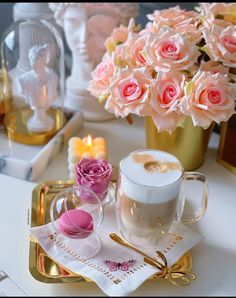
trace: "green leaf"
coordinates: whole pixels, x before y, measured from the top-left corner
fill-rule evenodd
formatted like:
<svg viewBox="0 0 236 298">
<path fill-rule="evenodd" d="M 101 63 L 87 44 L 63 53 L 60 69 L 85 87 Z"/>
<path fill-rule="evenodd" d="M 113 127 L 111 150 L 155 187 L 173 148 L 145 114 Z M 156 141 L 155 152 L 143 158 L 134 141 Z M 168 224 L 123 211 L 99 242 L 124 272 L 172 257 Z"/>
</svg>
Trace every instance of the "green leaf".
<svg viewBox="0 0 236 298">
<path fill-rule="evenodd" d="M 99 99 L 99 104 L 101 104 L 105 101 L 106 101 L 109 95 L 109 93 L 106 93 L 102 94 L 100 97 L 99 95 L 98 101 Z"/>
<path fill-rule="evenodd" d="M 200 47 L 200 50 L 204 52 L 210 57 L 211 57 L 211 55 L 209 47 L 206 45 L 202 46 L 204 47 Z"/>
<path fill-rule="evenodd" d="M 189 81 L 191 82 L 187 82 L 185 88 L 187 97 L 188 96 L 189 96 L 192 91 L 192 89 L 194 86 L 194 81 Z"/>
</svg>

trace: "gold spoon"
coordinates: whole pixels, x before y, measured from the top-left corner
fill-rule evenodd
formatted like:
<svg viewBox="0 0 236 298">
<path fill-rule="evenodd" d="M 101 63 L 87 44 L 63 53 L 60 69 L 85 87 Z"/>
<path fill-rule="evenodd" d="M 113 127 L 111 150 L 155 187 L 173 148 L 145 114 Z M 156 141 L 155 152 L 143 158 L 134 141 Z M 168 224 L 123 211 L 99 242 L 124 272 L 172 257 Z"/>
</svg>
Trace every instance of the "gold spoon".
<svg viewBox="0 0 236 298">
<path fill-rule="evenodd" d="M 149 259 L 149 264 L 151 264 L 158 268 L 159 270 L 163 270 L 165 267 L 165 265 L 164 265 L 155 259 L 151 257 L 145 253 L 141 251 L 129 243 L 124 240 L 119 236 L 115 233 L 111 233 L 110 235 L 109 233 L 110 238 L 114 241 L 124 246 L 132 249 L 145 257 L 144 260 L 147 264 Z"/>
<path fill-rule="evenodd" d="M 190 272 L 186 272 L 180 271 L 180 267 L 179 269 L 178 266 L 174 265 L 170 268 L 168 268 L 166 258 L 162 252 L 158 251 L 156 251 L 156 253 L 162 260 L 164 264 L 162 264 L 155 259 L 149 256 L 121 238 L 121 237 L 114 233 L 112 233 L 109 235 L 111 239 L 120 244 L 124 246 L 132 249 L 140 254 L 144 256 L 144 262 L 161 270 L 161 272 L 157 273 L 155 276 L 157 279 L 167 277 L 172 284 L 179 286 L 185 286 L 189 285 L 191 280 L 195 280 L 196 279 L 196 275 Z"/>
</svg>

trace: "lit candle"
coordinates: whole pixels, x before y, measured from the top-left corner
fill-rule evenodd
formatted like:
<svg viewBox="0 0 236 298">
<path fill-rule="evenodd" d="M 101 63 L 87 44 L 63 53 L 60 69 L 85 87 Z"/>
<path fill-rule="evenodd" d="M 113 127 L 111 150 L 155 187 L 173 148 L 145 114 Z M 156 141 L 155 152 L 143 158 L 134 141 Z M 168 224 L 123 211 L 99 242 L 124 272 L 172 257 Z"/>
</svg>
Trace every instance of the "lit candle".
<svg viewBox="0 0 236 298">
<path fill-rule="evenodd" d="M 84 158 L 107 159 L 107 148 L 105 139 L 101 137 L 92 138 L 90 134 L 82 139 L 78 137 L 74 137 L 69 140 L 68 153 L 68 161 L 69 175 L 70 179 L 74 179 L 75 177 L 75 168 L 79 161 L 83 158 Z"/>
</svg>

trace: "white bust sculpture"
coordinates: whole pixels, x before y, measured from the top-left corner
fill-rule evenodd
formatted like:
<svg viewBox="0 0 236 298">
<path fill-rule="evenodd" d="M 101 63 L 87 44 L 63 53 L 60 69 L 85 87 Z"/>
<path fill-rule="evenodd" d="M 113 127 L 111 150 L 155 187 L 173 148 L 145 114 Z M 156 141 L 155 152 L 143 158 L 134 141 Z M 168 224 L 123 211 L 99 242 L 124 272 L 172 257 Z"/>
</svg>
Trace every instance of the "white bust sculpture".
<svg viewBox="0 0 236 298">
<path fill-rule="evenodd" d="M 49 6 L 54 12 L 55 18 L 58 24 L 64 28 L 67 43 L 72 53 L 72 71 L 66 82 L 66 94 L 65 105 L 70 108 L 83 111 L 85 120 L 103 120 L 115 117 L 106 111 L 103 106 L 99 104 L 97 99 L 93 97 L 87 89 L 89 82 L 92 78 L 91 74 L 93 70 L 100 61 L 105 51 L 104 43 L 107 37 L 112 33 L 113 29 L 121 24 L 127 25 L 130 18 L 136 16 L 138 12 L 138 4 L 132 3 L 50 3 Z"/>
<path fill-rule="evenodd" d="M 54 127 L 54 121 L 48 114 L 47 116 L 47 111 L 51 105 L 57 97 L 58 93 L 58 78 L 54 71 L 50 68 L 47 65 L 49 61 L 50 53 L 50 44 L 41 45 L 33 46 L 29 51 L 28 55 L 30 63 L 32 69 L 27 72 L 19 77 L 18 80 L 20 91 L 21 96 L 25 99 L 26 103 L 30 105 L 33 111 L 33 116 L 28 120 L 27 125 L 28 130 L 37 133 L 49 131 Z"/>
</svg>

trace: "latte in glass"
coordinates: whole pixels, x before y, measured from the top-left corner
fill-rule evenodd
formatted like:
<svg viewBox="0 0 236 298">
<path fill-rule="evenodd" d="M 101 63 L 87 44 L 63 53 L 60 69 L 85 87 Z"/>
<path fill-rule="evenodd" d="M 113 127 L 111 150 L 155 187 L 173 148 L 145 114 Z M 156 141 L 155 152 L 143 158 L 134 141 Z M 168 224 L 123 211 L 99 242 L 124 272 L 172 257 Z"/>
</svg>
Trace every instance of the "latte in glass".
<svg viewBox="0 0 236 298">
<path fill-rule="evenodd" d="M 178 200 L 181 187 L 180 187 L 183 174 L 183 169 L 177 158 L 170 154 L 162 151 L 154 150 L 140 150 L 131 153 L 120 162 L 120 177 L 117 191 L 118 201 L 117 215 L 121 233 L 132 242 L 140 242 L 144 245 L 154 244 L 169 228 L 176 218 L 177 211 L 180 206 L 178 206 Z"/>
</svg>

